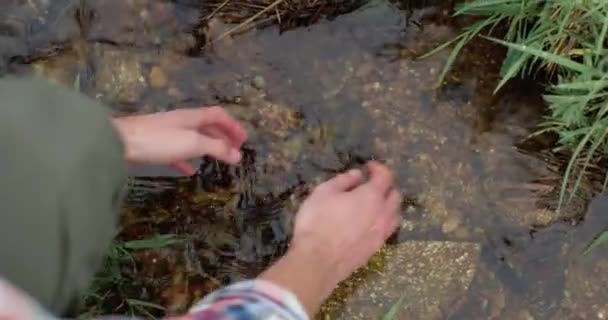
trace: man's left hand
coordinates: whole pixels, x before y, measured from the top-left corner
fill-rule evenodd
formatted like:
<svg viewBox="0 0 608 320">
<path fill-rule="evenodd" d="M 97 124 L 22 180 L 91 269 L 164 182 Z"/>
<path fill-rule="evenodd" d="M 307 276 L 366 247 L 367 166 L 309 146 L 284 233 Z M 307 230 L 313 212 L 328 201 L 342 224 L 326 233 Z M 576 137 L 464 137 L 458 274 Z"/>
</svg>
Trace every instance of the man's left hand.
<svg viewBox="0 0 608 320">
<path fill-rule="evenodd" d="M 207 155 L 230 164 L 236 164 L 240 162 L 241 156 L 240 148 L 247 139 L 247 133 L 241 125 L 221 107 L 206 107 L 193 109 L 181 109 L 167 112 L 136 116 L 132 116 L 114 119 L 115 124 L 125 144 L 127 161 L 135 163 L 156 164 L 169 164 L 174 166 L 185 174 L 190 175 L 194 174 L 195 170 L 188 161 L 201 156 Z"/>
</svg>

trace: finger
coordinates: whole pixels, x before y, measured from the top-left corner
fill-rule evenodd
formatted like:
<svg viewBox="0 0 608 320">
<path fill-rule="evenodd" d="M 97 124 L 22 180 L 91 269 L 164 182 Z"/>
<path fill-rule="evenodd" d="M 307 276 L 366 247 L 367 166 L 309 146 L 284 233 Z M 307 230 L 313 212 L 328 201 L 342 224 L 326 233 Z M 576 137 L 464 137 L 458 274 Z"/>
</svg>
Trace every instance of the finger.
<svg viewBox="0 0 608 320">
<path fill-rule="evenodd" d="M 192 120 L 184 121 L 184 126 L 187 128 L 205 130 L 206 127 L 213 126 L 215 130 L 221 131 L 224 134 L 229 137 L 232 143 L 236 146 L 241 144 L 247 140 L 247 131 L 241 126 L 237 120 L 230 115 L 221 107 L 213 106 L 215 107 L 210 107 L 194 109 L 187 114 L 185 111 L 183 116 L 187 118 L 191 116 Z"/>
<path fill-rule="evenodd" d="M 233 148 L 240 149 L 245 141 L 239 138 L 240 137 L 231 136 L 226 132 L 222 128 L 215 125 L 211 125 L 203 128 L 198 131 L 209 136 L 216 139 L 222 139 L 230 143 Z"/>
<path fill-rule="evenodd" d="M 397 189 L 393 189 L 387 198 L 386 203 L 385 211 L 389 216 L 389 217 L 385 226 L 385 234 L 388 238 L 394 231 L 398 227 L 400 219 L 400 215 L 399 214 L 403 198 L 401 194 Z"/>
<path fill-rule="evenodd" d="M 216 126 L 228 136 L 233 144 L 241 144 L 247 140 L 247 134 L 245 129 L 241 126 L 237 120 L 230 115 L 222 108 L 217 105 L 212 107 L 206 107 L 190 109 L 179 109 L 166 112 L 162 112 L 150 114 L 138 117 L 141 121 L 145 121 L 151 125 L 179 127 L 180 128 L 201 130 L 209 126 Z"/>
<path fill-rule="evenodd" d="M 392 215 L 398 214 L 400 210 L 403 199 L 403 197 L 401 193 L 396 189 L 392 189 L 394 190 L 390 191 L 389 195 L 386 200 L 385 204 L 386 212 L 390 213 Z"/>
<path fill-rule="evenodd" d="M 325 182 L 317 187 L 323 192 L 343 192 L 348 191 L 360 185 L 363 179 L 363 175 L 361 171 L 357 169 L 352 169 L 345 173 L 337 175 L 337 176 Z"/>
<path fill-rule="evenodd" d="M 240 162 L 241 158 L 241 154 L 239 150 L 232 147 L 224 140 L 211 138 L 203 135 L 199 135 L 198 140 L 197 147 L 200 151 L 200 155 L 208 155 L 218 160 L 226 162 L 230 164 L 236 164 Z"/>
<path fill-rule="evenodd" d="M 179 161 L 172 164 L 173 166 L 174 167 L 185 175 L 190 176 L 194 175 L 196 172 L 196 171 L 192 165 L 185 161 Z"/>
<path fill-rule="evenodd" d="M 384 165 L 378 162 L 374 161 L 370 161 L 367 165 L 370 172 L 370 179 L 368 185 L 383 196 L 388 196 L 390 190 L 393 189 L 394 184 L 394 180 L 393 175 L 389 169 Z"/>
</svg>

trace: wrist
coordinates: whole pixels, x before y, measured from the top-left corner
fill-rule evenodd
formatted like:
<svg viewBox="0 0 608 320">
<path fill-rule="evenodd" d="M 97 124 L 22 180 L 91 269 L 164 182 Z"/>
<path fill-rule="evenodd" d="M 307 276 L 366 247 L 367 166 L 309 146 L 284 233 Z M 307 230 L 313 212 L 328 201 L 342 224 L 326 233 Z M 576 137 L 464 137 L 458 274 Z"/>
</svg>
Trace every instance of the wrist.
<svg viewBox="0 0 608 320">
<path fill-rule="evenodd" d="M 289 259 L 292 259 L 304 264 L 313 269 L 317 272 L 326 275 L 327 280 L 331 280 L 330 282 L 336 285 L 344 279 L 340 279 L 340 262 L 337 256 L 329 251 L 324 245 L 309 241 L 300 241 L 293 241 L 288 251 L 285 256 Z"/>
<path fill-rule="evenodd" d="M 138 151 L 137 145 L 138 137 L 136 126 L 134 126 L 131 119 L 127 118 L 114 118 L 112 121 L 123 143 L 124 147 L 125 158 L 127 162 L 132 163 L 137 162 L 138 156 Z"/>
<path fill-rule="evenodd" d="M 311 317 L 318 311 L 324 301 L 330 296 L 332 292 L 341 280 L 338 265 L 333 258 L 323 254 L 323 250 L 319 250 L 319 246 L 298 243 L 290 248 L 286 254 L 271 267 L 258 277 L 259 279 L 271 282 L 295 294 Z"/>
</svg>

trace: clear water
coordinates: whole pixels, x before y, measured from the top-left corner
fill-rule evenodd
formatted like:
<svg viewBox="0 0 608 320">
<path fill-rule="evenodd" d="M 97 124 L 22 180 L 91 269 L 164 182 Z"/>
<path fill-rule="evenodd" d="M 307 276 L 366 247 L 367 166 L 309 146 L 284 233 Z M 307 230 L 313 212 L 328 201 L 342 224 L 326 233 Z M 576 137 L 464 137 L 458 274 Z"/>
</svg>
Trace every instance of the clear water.
<svg viewBox="0 0 608 320">
<path fill-rule="evenodd" d="M 405 11 L 380 1 L 352 13 L 280 33 L 273 27 L 224 38 L 201 48 L 200 33 L 213 40 L 232 27 L 214 19 L 208 29 L 193 34 L 201 14 L 196 2 L 172 1 L 5 1 L 0 6 L 0 71 L 12 74 L 41 74 L 108 103 L 119 115 L 221 103 L 246 124 L 251 136 L 243 165 L 232 169 L 204 158 L 197 178 L 179 178 L 167 168 L 134 168 L 135 175 L 156 177 L 134 179 L 138 191 L 143 183 L 152 188 L 131 198 L 124 210 L 122 239 L 128 240 L 173 232 L 186 241 L 168 248 L 136 252 L 137 269 L 128 271 L 132 284 L 109 294 L 159 303 L 171 312 L 181 312 L 195 299 L 221 285 L 254 276 L 285 251 L 294 213 L 310 187 L 340 171 L 376 158 L 387 163 L 395 172 L 407 200 L 402 209 L 403 226 L 388 248 L 371 262 L 369 267 L 341 287 L 318 318 L 379 318 L 403 293 L 442 293 L 432 297 L 410 297 L 397 319 L 603 319 L 608 311 L 605 288 L 608 263 L 604 248 L 582 258 L 583 247 L 606 225 L 606 200 L 596 200 L 594 208 L 585 216 L 593 192 L 585 191 L 558 216 L 554 209 L 561 163 L 545 153 L 546 141 L 523 142 L 542 118 L 541 88 L 532 81 L 519 81 L 493 96 L 502 50 L 478 41 L 462 55 L 444 87 L 438 90 L 433 85 L 449 52 L 422 59 L 415 58 L 457 34 L 444 7 L 423 7 Z M 386 270 L 390 265 L 403 266 L 398 249 L 402 246 L 430 254 L 428 261 L 419 263 L 431 280 L 416 282 L 421 273 L 415 266 Z M 101 302 L 99 310 L 128 312 L 116 297 Z M 468 264 L 449 263 L 453 254 L 473 257 Z M 408 290 L 385 285 L 398 282 L 409 278 Z M 428 242 L 411 241 L 433 241 L 442 250 L 432 251 Z"/>
</svg>

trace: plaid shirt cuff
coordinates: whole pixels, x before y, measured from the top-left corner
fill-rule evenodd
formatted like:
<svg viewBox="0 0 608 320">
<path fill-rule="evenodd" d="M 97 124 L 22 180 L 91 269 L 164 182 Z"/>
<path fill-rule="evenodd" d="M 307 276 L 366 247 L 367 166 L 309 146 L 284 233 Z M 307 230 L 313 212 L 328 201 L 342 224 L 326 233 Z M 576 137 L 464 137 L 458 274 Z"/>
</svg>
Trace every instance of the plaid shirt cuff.
<svg viewBox="0 0 608 320">
<path fill-rule="evenodd" d="M 292 293 L 270 282 L 259 280 L 252 280 L 238 283 L 212 293 L 192 308 L 189 314 L 194 319 L 250 320 L 272 319 L 275 320 L 307 320 L 308 316 L 296 296 Z"/>
</svg>

